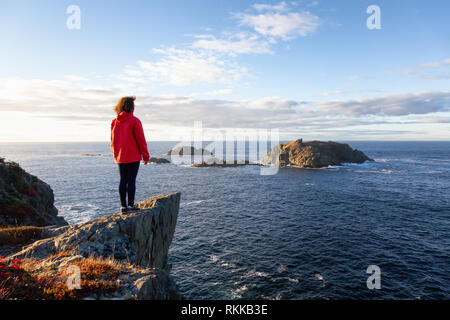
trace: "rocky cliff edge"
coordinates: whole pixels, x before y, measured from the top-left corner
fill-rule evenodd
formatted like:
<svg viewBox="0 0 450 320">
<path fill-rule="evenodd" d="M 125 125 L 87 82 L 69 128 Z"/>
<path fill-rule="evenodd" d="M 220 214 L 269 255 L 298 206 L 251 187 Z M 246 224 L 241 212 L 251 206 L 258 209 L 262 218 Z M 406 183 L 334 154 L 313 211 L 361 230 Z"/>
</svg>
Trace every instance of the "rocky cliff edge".
<svg viewBox="0 0 450 320">
<path fill-rule="evenodd" d="M 20 251 L 7 257 L 7 261 L 33 261 L 33 267 L 27 271 L 32 275 L 57 273 L 71 264 L 82 266 L 88 264 L 89 266 L 106 263 L 106 258 L 114 273 L 114 288 L 108 291 L 102 290 L 100 295 L 87 292 L 82 297 L 87 298 L 148 299 L 174 299 L 179 298 L 175 284 L 169 275 L 170 267 L 167 262 L 168 250 L 174 235 L 180 202 L 180 193 L 174 193 L 149 198 L 136 204 L 142 210 L 127 214 L 116 213 L 96 220 L 69 226 L 55 227 L 47 227 L 41 236 L 48 238 L 39 240 L 25 247 Z M 81 275 L 83 280 L 83 269 Z"/>
</svg>

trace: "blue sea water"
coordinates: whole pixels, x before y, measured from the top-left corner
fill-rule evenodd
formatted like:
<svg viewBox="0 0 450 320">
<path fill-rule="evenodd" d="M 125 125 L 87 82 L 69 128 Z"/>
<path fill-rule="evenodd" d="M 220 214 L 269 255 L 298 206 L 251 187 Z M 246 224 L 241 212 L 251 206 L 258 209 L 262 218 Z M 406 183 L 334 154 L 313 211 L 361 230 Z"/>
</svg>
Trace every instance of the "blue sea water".
<svg viewBox="0 0 450 320">
<path fill-rule="evenodd" d="M 182 191 L 182 202 L 175 235 L 169 255 L 173 275 L 184 297 L 195 299 L 450 299 L 450 142 L 350 142 L 351 146 L 363 151 L 376 162 L 319 169 L 283 168 L 276 175 L 262 176 L 256 166 L 229 168 L 194 168 L 169 164 L 141 166 L 138 177 L 137 200 L 153 195 L 177 191 Z M 71 223 L 86 221 L 117 211 L 119 205 L 117 188 L 119 177 L 108 143 L 30 143 L 4 144 L 0 145 L 0 156 L 18 163 L 27 171 L 38 176 L 53 187 L 58 211 Z M 381 270 L 381 289 L 367 289 L 368 265 L 378 265 Z M 149 142 L 151 156 L 159 156 L 171 148 L 176 142 Z M 99 153 L 103 156 L 87 157 L 83 153 Z"/>
</svg>

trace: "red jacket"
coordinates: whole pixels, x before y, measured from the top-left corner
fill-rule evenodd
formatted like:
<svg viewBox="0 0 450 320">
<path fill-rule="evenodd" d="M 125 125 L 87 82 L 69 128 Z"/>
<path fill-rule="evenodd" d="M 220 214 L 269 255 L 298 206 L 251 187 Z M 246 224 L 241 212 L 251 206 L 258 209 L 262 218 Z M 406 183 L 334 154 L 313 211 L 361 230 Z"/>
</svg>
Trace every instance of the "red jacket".
<svg viewBox="0 0 450 320">
<path fill-rule="evenodd" d="M 127 163 L 136 162 L 141 160 L 148 161 L 150 157 L 148 152 L 146 140 L 141 122 L 138 118 L 134 117 L 133 113 L 128 113 L 123 111 L 111 122 L 111 146 L 114 157 L 115 163 Z"/>
</svg>

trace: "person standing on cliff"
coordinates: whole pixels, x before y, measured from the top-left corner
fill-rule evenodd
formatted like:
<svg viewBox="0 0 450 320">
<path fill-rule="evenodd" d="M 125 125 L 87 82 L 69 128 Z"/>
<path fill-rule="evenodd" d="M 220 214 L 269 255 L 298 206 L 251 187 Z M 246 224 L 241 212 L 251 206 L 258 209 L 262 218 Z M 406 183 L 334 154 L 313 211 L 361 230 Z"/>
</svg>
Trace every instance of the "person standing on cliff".
<svg viewBox="0 0 450 320">
<path fill-rule="evenodd" d="M 146 166 L 149 162 L 150 158 L 144 133 L 141 121 L 133 115 L 134 109 L 134 102 L 137 97 L 131 96 L 126 97 L 122 97 L 117 104 L 114 109 L 117 115 L 112 121 L 111 126 L 111 146 L 114 157 L 114 161 L 118 164 L 120 176 L 119 190 L 121 205 L 120 212 L 125 213 L 140 210 L 134 204 L 136 185 L 136 179 L 141 159 Z M 128 203 L 126 197 L 128 194 Z"/>
</svg>

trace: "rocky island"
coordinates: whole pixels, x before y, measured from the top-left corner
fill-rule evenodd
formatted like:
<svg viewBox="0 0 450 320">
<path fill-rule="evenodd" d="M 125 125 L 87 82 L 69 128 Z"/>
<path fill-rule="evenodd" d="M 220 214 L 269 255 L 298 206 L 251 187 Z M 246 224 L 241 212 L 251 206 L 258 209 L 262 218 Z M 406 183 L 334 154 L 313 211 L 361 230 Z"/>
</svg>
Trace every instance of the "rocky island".
<svg viewBox="0 0 450 320">
<path fill-rule="evenodd" d="M 192 146 L 180 146 L 182 147 L 177 147 L 170 150 L 165 153 L 165 155 L 181 156 L 186 155 L 212 155 L 212 152 L 208 150 L 202 148 L 198 148 L 198 149 Z"/>
<path fill-rule="evenodd" d="M 228 162 L 225 160 L 220 161 L 218 158 L 212 157 L 197 163 L 192 164 L 191 167 L 220 167 L 224 168 L 229 167 L 233 167 L 249 165 L 261 165 L 258 163 L 254 163 L 247 160 L 236 161 Z"/>
<path fill-rule="evenodd" d="M 278 164 L 282 167 L 296 166 L 302 168 L 317 168 L 326 167 L 332 165 L 341 165 L 344 163 L 362 163 L 366 161 L 373 161 L 362 152 L 356 149 L 352 149 L 348 144 L 344 144 L 331 141 L 326 142 L 322 141 L 315 141 L 305 142 L 301 139 L 297 139 L 296 141 L 280 144 L 276 146 L 266 155 L 261 159 L 260 163 L 251 162 L 247 160 L 233 161 L 220 160 L 215 157 L 204 158 L 199 162 L 192 164 L 192 167 L 233 167 L 249 165 L 265 165 Z"/>
<path fill-rule="evenodd" d="M 262 159 L 261 164 L 266 165 L 276 163 L 278 160 L 280 167 L 294 166 L 304 168 L 320 168 L 332 165 L 341 165 L 344 163 L 362 163 L 366 161 L 375 161 L 364 154 L 363 152 L 356 149 L 352 149 L 348 144 L 344 144 L 331 141 L 326 142 L 322 141 L 313 141 L 305 142 L 301 139 L 297 139 L 297 140 L 275 146 L 279 150 L 273 149 Z M 278 151 L 278 159 L 275 155 L 274 151 Z"/>
<path fill-rule="evenodd" d="M 149 160 L 150 163 L 159 164 L 171 163 L 170 162 L 170 161 L 164 158 L 161 158 L 151 157 Z"/>
<path fill-rule="evenodd" d="M 53 204 L 53 192 L 49 186 L 37 178 L 27 173 L 15 163 L 6 162 L 2 159 L 0 166 L 0 269 L 0 299 L 180 299 L 176 284 L 170 276 L 170 266 L 167 262 L 168 250 L 174 235 L 180 203 L 180 192 L 152 197 L 136 204 L 142 210 L 125 215 L 115 213 L 96 220 L 69 226 L 62 217 L 57 217 L 57 210 Z M 80 278 L 80 287 L 69 288 L 66 282 L 75 270 L 79 270 Z M 28 191 L 31 185 L 33 191 Z"/>
</svg>

